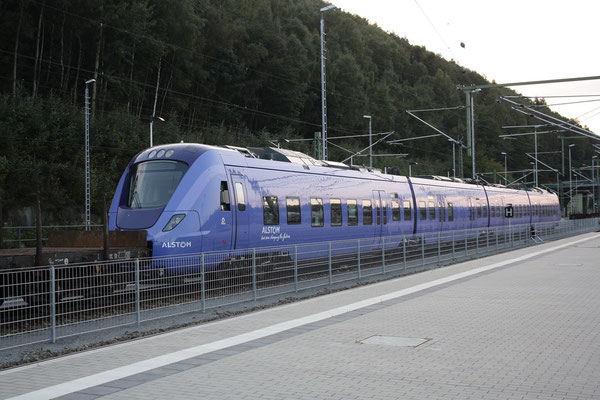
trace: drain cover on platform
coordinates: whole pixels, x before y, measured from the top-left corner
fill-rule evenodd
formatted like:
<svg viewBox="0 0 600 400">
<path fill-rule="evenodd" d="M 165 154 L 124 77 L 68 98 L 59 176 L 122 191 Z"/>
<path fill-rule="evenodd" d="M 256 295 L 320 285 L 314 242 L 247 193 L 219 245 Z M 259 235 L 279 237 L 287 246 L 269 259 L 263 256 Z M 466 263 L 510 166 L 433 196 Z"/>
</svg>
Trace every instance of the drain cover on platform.
<svg viewBox="0 0 600 400">
<path fill-rule="evenodd" d="M 427 342 L 432 339 L 426 338 L 397 337 L 376 335 L 360 341 L 358 342 L 364 344 L 369 344 L 386 345 L 400 347 L 416 347 Z"/>
</svg>

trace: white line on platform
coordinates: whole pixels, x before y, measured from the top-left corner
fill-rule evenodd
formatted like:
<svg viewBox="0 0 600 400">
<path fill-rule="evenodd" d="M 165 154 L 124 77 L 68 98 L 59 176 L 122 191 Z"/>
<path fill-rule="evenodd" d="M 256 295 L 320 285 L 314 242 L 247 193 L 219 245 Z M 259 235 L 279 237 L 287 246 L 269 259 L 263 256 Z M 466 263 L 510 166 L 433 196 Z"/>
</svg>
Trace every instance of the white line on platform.
<svg viewBox="0 0 600 400">
<path fill-rule="evenodd" d="M 596 238 L 598 236 L 593 236 L 556 246 L 511 259 L 431 281 L 384 295 L 371 298 L 304 317 L 273 325 L 228 338 L 167 354 L 114 369 L 77 379 L 13 397 L 7 400 L 27 400 L 55 398 L 147 371 L 215 351 L 223 349 L 282 332 L 301 326 L 320 321 L 375 304 L 409 295 L 424 290 L 502 267 L 507 265 L 525 260 Z M 6 372 L 14 372 L 20 369 L 8 371 Z"/>
</svg>

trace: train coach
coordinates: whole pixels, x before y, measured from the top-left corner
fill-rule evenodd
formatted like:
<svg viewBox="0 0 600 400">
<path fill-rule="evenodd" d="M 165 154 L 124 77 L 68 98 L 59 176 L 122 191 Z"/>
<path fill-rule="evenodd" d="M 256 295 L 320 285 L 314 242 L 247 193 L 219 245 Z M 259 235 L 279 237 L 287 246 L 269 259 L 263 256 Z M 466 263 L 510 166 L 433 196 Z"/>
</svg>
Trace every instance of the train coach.
<svg viewBox="0 0 600 400">
<path fill-rule="evenodd" d="M 181 143 L 152 147 L 141 152 L 133 158 L 120 179 L 109 212 L 110 230 L 146 230 L 148 245 L 154 259 L 204 252 L 228 252 L 232 254 L 242 249 L 353 239 L 407 236 L 417 238 L 437 237 L 438 232 L 478 228 L 482 230 L 511 224 L 530 224 L 560 220 L 558 196 L 541 189 L 518 190 L 495 186 L 460 182 L 442 178 L 429 179 L 400 176 L 334 162 L 317 160 L 301 153 L 284 149 L 223 147 Z M 514 214 L 511 219 L 505 217 L 504 209 L 510 205 Z"/>
</svg>

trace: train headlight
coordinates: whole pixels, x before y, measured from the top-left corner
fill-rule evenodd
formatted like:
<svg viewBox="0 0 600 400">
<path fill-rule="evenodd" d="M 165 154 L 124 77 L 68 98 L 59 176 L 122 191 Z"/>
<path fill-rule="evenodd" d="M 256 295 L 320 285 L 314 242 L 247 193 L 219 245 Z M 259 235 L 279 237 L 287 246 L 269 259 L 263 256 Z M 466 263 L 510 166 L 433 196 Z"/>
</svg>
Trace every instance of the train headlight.
<svg viewBox="0 0 600 400">
<path fill-rule="evenodd" d="M 174 214 L 168 222 L 163 229 L 163 232 L 171 231 L 173 229 L 185 218 L 185 214 Z"/>
</svg>

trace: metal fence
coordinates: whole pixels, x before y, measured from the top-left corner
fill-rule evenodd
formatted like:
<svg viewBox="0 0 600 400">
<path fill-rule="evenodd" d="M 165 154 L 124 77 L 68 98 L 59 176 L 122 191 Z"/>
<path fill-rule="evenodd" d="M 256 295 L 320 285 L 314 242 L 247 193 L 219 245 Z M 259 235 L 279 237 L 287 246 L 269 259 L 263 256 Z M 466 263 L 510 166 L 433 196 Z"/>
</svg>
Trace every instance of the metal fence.
<svg viewBox="0 0 600 400">
<path fill-rule="evenodd" d="M 2 244 L 3 248 L 18 248 L 31 246 L 35 246 L 36 240 L 36 226 L 12 226 L 10 227 L 0 227 L 2 230 Z M 84 225 L 53 225 L 51 226 L 42 226 L 42 241 L 45 242 L 48 240 L 48 231 L 67 230 L 82 230 L 87 227 Z M 89 227 L 94 230 L 101 229 L 104 225 L 90 225 Z"/>
<path fill-rule="evenodd" d="M 53 342 L 61 338 L 127 325 L 139 326 L 142 322 L 191 312 L 199 313 L 239 304 L 252 304 L 257 301 L 278 301 L 286 295 L 328 288 L 344 288 L 357 283 L 404 275 L 467 259 L 474 258 L 599 229 L 599 219 L 587 219 L 536 225 L 533 230 L 529 224 L 494 229 L 426 233 L 418 236 L 401 236 L 315 243 L 251 249 L 225 253 L 206 253 L 168 258 L 141 259 L 113 262 L 0 271 L 0 285 L 4 302 L 0 308 L 0 350 L 41 342 Z"/>
</svg>

